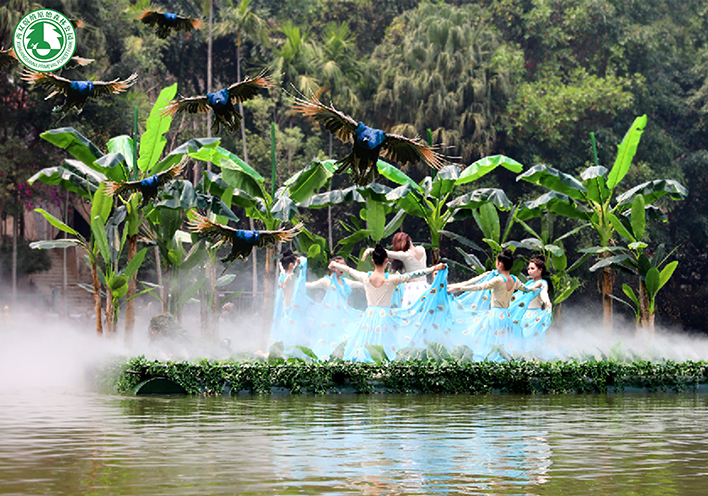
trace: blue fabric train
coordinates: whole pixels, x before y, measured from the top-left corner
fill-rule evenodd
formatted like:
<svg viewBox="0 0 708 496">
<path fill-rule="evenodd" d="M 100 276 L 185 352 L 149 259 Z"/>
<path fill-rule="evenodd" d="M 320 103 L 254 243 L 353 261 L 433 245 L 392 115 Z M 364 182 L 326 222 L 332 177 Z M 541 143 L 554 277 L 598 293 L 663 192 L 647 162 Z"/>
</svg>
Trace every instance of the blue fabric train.
<svg viewBox="0 0 708 496">
<path fill-rule="evenodd" d="M 306 282 L 307 258 L 300 257 L 299 267 L 288 273 L 282 272 L 279 277 L 274 309 L 274 315 L 269 342 L 269 346 L 279 341 L 283 342 L 286 352 L 290 352 L 295 345 L 310 346 L 310 332 L 312 325 L 312 319 L 309 313 L 313 302 L 309 298 L 306 293 Z"/>
<path fill-rule="evenodd" d="M 545 347 L 545 334 L 552 321 L 552 307 L 547 304 L 544 309 L 539 306 L 544 300 L 548 300 L 548 283 L 544 280 L 540 280 L 544 287 L 527 293 L 517 292 L 513 295 L 509 308 L 516 335 L 520 336 L 520 351 L 531 352 L 538 355 L 543 354 Z M 530 280 L 524 285 L 529 288 L 535 285 L 536 281 Z"/>
</svg>

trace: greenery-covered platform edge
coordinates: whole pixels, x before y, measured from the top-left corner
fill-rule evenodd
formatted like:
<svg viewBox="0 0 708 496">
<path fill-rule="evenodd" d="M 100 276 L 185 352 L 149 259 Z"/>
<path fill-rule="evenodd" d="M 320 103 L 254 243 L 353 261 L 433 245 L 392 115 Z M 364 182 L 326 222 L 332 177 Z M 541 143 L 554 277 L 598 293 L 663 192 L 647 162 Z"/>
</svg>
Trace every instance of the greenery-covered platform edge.
<svg viewBox="0 0 708 496">
<path fill-rule="evenodd" d="M 624 363 L 609 360 L 597 361 L 533 361 L 519 360 L 496 362 L 454 362 L 416 361 L 369 363 L 354 363 L 338 361 L 320 362 L 289 361 L 275 364 L 262 361 L 225 361 L 202 360 L 198 362 L 178 362 L 150 361 L 141 356 L 118 364 L 104 372 L 103 382 L 119 392 L 132 392 L 144 381 L 154 378 L 167 378 L 182 386 L 189 394 L 208 395 L 289 393 L 293 394 L 312 393 L 316 394 L 345 393 L 423 393 L 482 394 L 496 392 L 519 393 L 597 393 L 626 391 L 638 388 L 649 392 L 670 391 L 694 391 L 708 383 L 708 362 L 638 361 Z"/>
</svg>

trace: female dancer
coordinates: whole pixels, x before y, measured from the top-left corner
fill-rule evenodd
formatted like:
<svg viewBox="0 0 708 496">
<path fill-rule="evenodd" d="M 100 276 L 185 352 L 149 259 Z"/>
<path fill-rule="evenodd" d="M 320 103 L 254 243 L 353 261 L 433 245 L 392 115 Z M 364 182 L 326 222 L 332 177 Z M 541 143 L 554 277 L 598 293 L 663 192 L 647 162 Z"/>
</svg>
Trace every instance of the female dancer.
<svg viewBox="0 0 708 496">
<path fill-rule="evenodd" d="M 403 232 L 399 232 L 394 235 L 392 242 L 392 250 L 385 250 L 388 258 L 392 259 L 392 263 L 391 268 L 392 272 L 401 272 L 410 273 L 420 271 L 426 268 L 427 263 L 425 249 L 421 246 L 414 246 L 409 235 Z M 407 307 L 413 304 L 429 287 L 425 277 L 418 277 L 407 282 L 402 297 L 401 308 Z M 373 251 L 369 248 L 363 253 L 362 261 Z"/>
<path fill-rule="evenodd" d="M 352 330 L 344 352 L 344 359 L 355 361 L 372 361 L 370 356 L 365 346 L 370 344 L 383 346 L 388 357 L 394 360 L 401 341 L 399 334 L 400 318 L 390 307 L 391 298 L 396 285 L 430 274 L 435 270 L 441 270 L 446 268 L 446 264 L 441 264 L 415 272 L 398 275 L 386 273 L 385 266 L 388 252 L 378 243 L 373 251 L 372 258 L 375 268 L 373 272 L 364 273 L 337 262 L 330 262 L 330 268 L 343 270 L 357 280 L 363 283 L 367 299 L 367 308 L 362 319 L 352 326 Z"/>
<path fill-rule="evenodd" d="M 538 353 L 543 351 L 542 343 L 545 333 L 551 322 L 552 306 L 549 296 L 549 284 L 546 279 L 547 275 L 545 256 L 541 255 L 530 260 L 527 269 L 530 280 L 526 283 L 527 288 L 541 283 L 541 288 L 529 293 L 514 295 L 510 304 L 510 309 L 513 325 L 518 326 L 519 331 L 514 333 L 523 337 L 523 350 Z"/>
<path fill-rule="evenodd" d="M 280 275 L 278 281 L 274 311 L 274 317 L 269 342 L 269 346 L 279 341 L 283 342 L 286 350 L 295 345 L 307 345 L 307 331 L 310 327 L 306 313 L 308 304 L 305 288 L 307 264 L 307 259 L 303 257 L 298 257 L 289 249 L 283 253 L 280 265 Z"/>
<path fill-rule="evenodd" d="M 461 342 L 453 344 L 464 344 L 472 348 L 475 353 L 486 357 L 494 346 L 501 345 L 513 349 L 516 340 L 513 331 L 512 321 L 509 311 L 509 304 L 514 291 L 530 292 L 541 287 L 541 282 L 532 288 L 525 286 L 509 272 L 513 264 L 513 255 L 510 249 L 505 249 L 497 256 L 496 269 L 499 275 L 479 284 L 458 283 L 449 285 L 447 290 L 478 291 L 491 289 L 491 305 L 489 310 L 477 315 L 473 313 L 461 335 L 455 336 Z"/>
<path fill-rule="evenodd" d="M 349 306 L 347 301 L 353 289 L 363 289 L 364 285 L 360 281 L 348 280 L 342 277 L 343 273 L 341 269 L 333 268 L 331 274 L 313 282 L 306 283 L 307 289 L 320 289 L 326 291 L 323 300 L 319 303 L 312 303 L 310 313 L 313 320 L 311 343 L 311 349 L 322 360 L 327 360 L 338 344 L 348 339 L 346 332 L 351 324 L 358 318 L 361 312 Z M 341 264 L 345 263 L 344 257 L 335 256 L 330 260 Z"/>
</svg>

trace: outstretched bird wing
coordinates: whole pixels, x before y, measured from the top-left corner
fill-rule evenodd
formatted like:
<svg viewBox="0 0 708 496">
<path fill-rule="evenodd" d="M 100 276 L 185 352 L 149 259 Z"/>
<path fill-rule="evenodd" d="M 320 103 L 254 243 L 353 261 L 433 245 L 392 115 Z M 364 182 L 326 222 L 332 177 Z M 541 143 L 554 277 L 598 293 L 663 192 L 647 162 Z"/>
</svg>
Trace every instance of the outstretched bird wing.
<svg viewBox="0 0 708 496">
<path fill-rule="evenodd" d="M 319 123 L 323 124 L 327 130 L 343 142 L 353 142 L 358 123 L 354 119 L 340 111 L 336 110 L 332 105 L 328 106 L 319 101 L 316 97 L 312 96 L 309 100 L 293 97 L 293 103 L 292 108 L 296 112 L 309 117 Z"/>
<path fill-rule="evenodd" d="M 67 95 L 70 90 L 72 81 L 50 72 L 37 72 L 26 69 L 25 70 L 22 75 L 21 79 L 37 85 L 49 92 L 52 92 L 44 99 L 48 99 L 59 93 Z"/>
<path fill-rule="evenodd" d="M 104 193 L 107 196 L 113 196 L 117 194 L 140 192 L 146 187 L 160 187 L 174 179 L 182 173 L 186 160 L 186 155 L 179 163 L 164 171 L 142 180 L 136 181 L 121 182 L 107 181 Z"/>
<path fill-rule="evenodd" d="M 278 242 L 286 242 L 290 241 L 299 234 L 303 226 L 303 223 L 299 223 L 291 229 L 281 229 L 274 231 L 259 231 L 259 238 L 257 242 L 257 247 L 263 247 L 275 244 Z"/>
<path fill-rule="evenodd" d="M 48 91 L 53 92 L 45 98 L 48 99 L 58 93 L 68 96 L 72 90 L 71 84 L 75 82 L 50 72 L 46 72 L 42 73 L 29 70 L 25 70 L 23 74 L 22 79 L 31 83 L 36 84 Z M 93 88 L 86 96 L 95 97 L 124 91 L 134 83 L 138 74 L 133 74 L 123 82 L 118 79 L 109 82 L 95 81 L 91 81 Z"/>
<path fill-rule="evenodd" d="M 242 81 L 231 85 L 227 88 L 231 102 L 236 103 L 243 102 L 251 99 L 258 95 L 260 90 L 274 86 L 274 84 L 270 77 L 265 75 L 265 73 L 261 73 L 260 75 L 252 79 L 248 77 Z"/>
<path fill-rule="evenodd" d="M 425 162 L 432 167 L 439 170 L 444 165 L 443 156 L 436 152 L 429 146 L 423 143 L 418 139 L 413 139 L 407 138 L 401 135 L 387 133 L 386 138 L 380 153 L 385 158 L 403 165 L 410 163 L 415 163 L 421 160 Z"/>
<path fill-rule="evenodd" d="M 213 243 L 224 242 L 228 242 L 232 244 L 232 250 L 230 254 L 221 261 L 226 262 L 230 262 L 237 258 L 243 259 L 251 253 L 253 246 L 262 247 L 280 242 L 284 242 L 289 241 L 300 232 L 302 225 L 301 223 L 290 229 L 282 229 L 274 231 L 251 231 L 234 229 L 210 220 L 206 217 L 193 211 L 195 221 L 188 222 L 191 231 L 201 234 Z"/>
<path fill-rule="evenodd" d="M 92 81 L 93 85 L 93 89 L 89 94 L 90 97 L 95 97 L 112 94 L 113 93 L 119 93 L 124 91 L 131 86 L 132 86 L 137 78 L 137 74 L 135 73 L 122 82 L 118 78 L 110 82 Z"/>
<path fill-rule="evenodd" d="M 15 52 L 13 47 L 11 47 L 7 50 L 0 50 L 0 69 L 3 69 L 13 64 L 17 59 Z"/>
<path fill-rule="evenodd" d="M 197 113 L 207 113 L 211 109 L 206 96 L 184 98 L 177 100 L 173 100 L 168 106 L 164 108 L 162 115 L 173 115 L 178 112 Z"/>
</svg>

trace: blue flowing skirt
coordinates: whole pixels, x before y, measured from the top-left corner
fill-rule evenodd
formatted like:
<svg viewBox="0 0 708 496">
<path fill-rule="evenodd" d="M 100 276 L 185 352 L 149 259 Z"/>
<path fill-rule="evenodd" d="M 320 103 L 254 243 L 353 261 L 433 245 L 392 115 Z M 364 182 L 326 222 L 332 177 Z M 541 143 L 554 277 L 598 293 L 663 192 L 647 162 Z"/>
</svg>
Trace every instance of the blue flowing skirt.
<svg viewBox="0 0 708 496">
<path fill-rule="evenodd" d="M 365 346 L 370 345 L 379 345 L 383 347 L 387 356 L 391 360 L 395 359 L 397 351 L 400 347 L 400 339 L 399 335 L 400 325 L 400 319 L 395 310 L 389 307 L 377 307 L 373 306 L 367 308 L 363 313 L 363 317 L 350 327 L 351 331 L 344 353 L 344 360 L 350 361 L 369 362 L 373 361 Z"/>
</svg>

